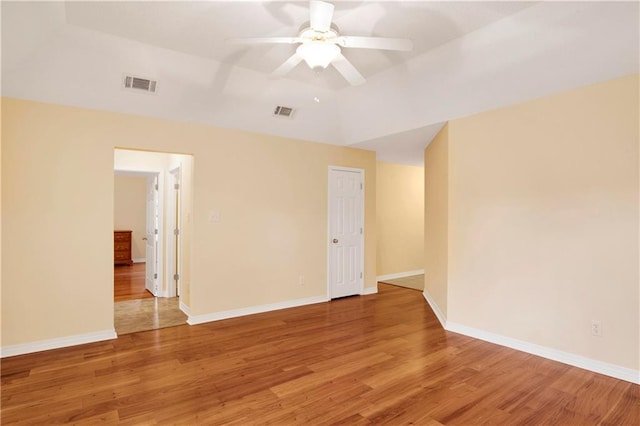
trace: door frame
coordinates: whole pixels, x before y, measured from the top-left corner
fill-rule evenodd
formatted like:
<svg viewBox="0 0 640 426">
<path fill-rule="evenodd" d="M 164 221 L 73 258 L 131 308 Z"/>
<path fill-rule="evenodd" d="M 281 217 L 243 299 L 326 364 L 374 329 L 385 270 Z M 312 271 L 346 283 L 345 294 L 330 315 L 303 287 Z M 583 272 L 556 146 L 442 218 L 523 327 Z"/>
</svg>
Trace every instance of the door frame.
<svg viewBox="0 0 640 426">
<path fill-rule="evenodd" d="M 169 193 L 168 197 L 166 221 L 166 235 L 169 236 L 167 243 L 167 283 L 172 283 L 167 285 L 166 297 L 175 297 L 180 296 L 181 290 L 181 279 L 177 279 L 177 287 L 174 283 L 173 274 L 182 275 L 182 220 L 181 216 L 182 190 L 182 170 L 181 165 L 169 169 L 168 174 L 169 181 L 168 184 Z M 174 238 L 174 229 L 179 229 L 178 235 Z M 171 187 L 175 184 L 178 184 L 178 189 L 173 190 Z"/>
<path fill-rule="evenodd" d="M 114 176 L 122 176 L 145 177 L 147 180 L 157 176 L 158 180 L 158 220 L 159 224 L 158 229 L 158 247 L 156 255 L 158 260 L 157 263 L 157 278 L 155 283 L 157 290 L 154 294 L 155 297 L 161 297 L 164 286 L 163 278 L 164 276 L 163 272 L 164 256 L 162 256 L 164 233 L 164 227 L 162 226 L 164 222 L 164 171 L 160 170 L 144 170 L 134 169 L 114 168 Z M 145 192 L 145 206 L 146 204 L 146 190 Z M 147 266 L 145 261 L 145 274 Z"/>
<path fill-rule="evenodd" d="M 164 207 L 162 195 L 163 179 L 161 172 L 154 172 L 147 177 L 147 192 L 149 189 L 149 185 L 155 184 L 155 199 L 156 203 L 155 210 L 153 217 L 157 217 L 156 231 L 155 236 L 155 247 L 154 251 L 155 259 L 155 276 L 153 280 L 153 289 L 146 288 L 156 297 L 162 296 L 163 282 L 162 266 L 163 264 L 162 250 L 164 235 L 162 228 Z M 145 200 L 147 201 L 146 206 L 146 229 L 149 230 L 149 206 L 147 197 L 150 195 L 146 192 Z M 145 262 L 145 288 L 147 283 L 146 279 L 149 274 L 149 265 Z M 146 247 L 148 247 L 148 240 L 149 232 L 146 233 L 147 241 Z M 148 259 L 147 252 L 145 258 Z"/>
<path fill-rule="evenodd" d="M 351 172 L 360 174 L 363 187 L 361 200 L 360 219 L 362 227 L 362 232 L 360 240 L 360 257 L 359 261 L 362 274 L 360 281 L 359 295 L 364 295 L 364 280 L 365 282 L 364 272 L 365 246 L 364 241 L 366 232 L 365 223 L 365 169 L 328 165 L 327 186 L 327 232 L 326 236 L 327 252 L 327 296 L 328 300 L 332 300 L 331 278 L 332 262 L 331 249 L 332 251 L 331 232 L 331 225 L 332 191 L 331 178 L 333 172 Z"/>
</svg>

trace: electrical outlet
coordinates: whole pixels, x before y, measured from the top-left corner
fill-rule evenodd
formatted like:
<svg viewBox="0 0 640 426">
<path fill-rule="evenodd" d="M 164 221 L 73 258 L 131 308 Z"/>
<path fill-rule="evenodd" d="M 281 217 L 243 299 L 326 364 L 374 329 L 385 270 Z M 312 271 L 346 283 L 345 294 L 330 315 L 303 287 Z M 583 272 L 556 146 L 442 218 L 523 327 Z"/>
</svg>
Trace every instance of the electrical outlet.
<svg viewBox="0 0 640 426">
<path fill-rule="evenodd" d="M 305 282 L 305 278 L 304 275 L 300 275 L 299 278 L 299 284 L 300 286 L 304 286 Z"/>
<path fill-rule="evenodd" d="M 591 335 L 596 336 L 602 336 L 602 326 L 600 321 L 598 320 L 592 320 L 591 323 Z"/>
</svg>

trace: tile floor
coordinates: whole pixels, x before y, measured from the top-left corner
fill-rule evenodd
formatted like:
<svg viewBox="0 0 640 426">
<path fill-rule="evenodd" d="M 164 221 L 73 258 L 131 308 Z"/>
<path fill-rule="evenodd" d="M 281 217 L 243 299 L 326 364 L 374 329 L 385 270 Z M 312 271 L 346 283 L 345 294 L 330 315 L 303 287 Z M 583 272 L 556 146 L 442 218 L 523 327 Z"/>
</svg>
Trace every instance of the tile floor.
<svg viewBox="0 0 640 426">
<path fill-rule="evenodd" d="M 115 302 L 114 307 L 115 328 L 118 335 L 161 328 L 176 326 L 186 323 L 187 317 L 179 308 L 179 298 L 152 298 Z"/>
<path fill-rule="evenodd" d="M 416 275 L 402 278 L 380 281 L 381 282 L 393 285 L 409 288 L 422 291 L 424 290 L 424 274 L 419 274 L 421 275 Z"/>
</svg>

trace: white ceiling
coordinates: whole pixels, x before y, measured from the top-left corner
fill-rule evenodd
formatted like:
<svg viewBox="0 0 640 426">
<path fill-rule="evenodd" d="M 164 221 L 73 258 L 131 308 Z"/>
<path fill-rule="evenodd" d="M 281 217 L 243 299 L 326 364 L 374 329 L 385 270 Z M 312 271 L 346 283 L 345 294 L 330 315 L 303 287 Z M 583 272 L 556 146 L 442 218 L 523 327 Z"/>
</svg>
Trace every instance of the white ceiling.
<svg viewBox="0 0 640 426">
<path fill-rule="evenodd" d="M 66 23 L 73 25 L 242 67 L 269 74 L 294 53 L 296 45 L 280 45 L 236 46 L 225 43 L 227 38 L 274 36 L 296 36 L 309 20 L 309 2 L 237 2 L 131 2 L 71 3 L 66 6 Z M 395 52 L 372 50 L 345 49 L 344 55 L 367 77 L 402 63 L 433 48 L 534 4 L 527 2 L 478 2 L 474 3 L 442 2 L 343 2 L 336 2 L 333 21 L 344 35 L 365 35 L 407 38 L 414 40 L 414 49 L 410 52 Z M 312 70 L 302 64 L 289 78 L 334 89 L 346 87 L 347 83 L 331 67 L 317 77 Z"/>
<path fill-rule="evenodd" d="M 308 2 L 291 1 L 165 2 L 2 2 L 2 95 L 7 96 L 202 123 L 331 144 L 346 145 L 375 150 L 382 161 L 422 165 L 422 150 L 447 120 L 638 72 L 639 54 L 639 2 L 515 2 L 337 1 L 333 20 L 342 34 L 411 38 L 416 48 L 407 53 L 346 49 L 344 54 L 368 80 L 363 86 L 351 87 L 331 67 L 317 75 L 302 63 L 285 79 L 271 80 L 268 75 L 293 53 L 294 45 L 236 46 L 225 44 L 227 37 L 293 36 L 308 19 Z M 124 72 L 160 80 L 157 95 L 134 94 L 120 89 Z M 293 121 L 270 116 L 276 104 L 296 107 Z"/>
</svg>

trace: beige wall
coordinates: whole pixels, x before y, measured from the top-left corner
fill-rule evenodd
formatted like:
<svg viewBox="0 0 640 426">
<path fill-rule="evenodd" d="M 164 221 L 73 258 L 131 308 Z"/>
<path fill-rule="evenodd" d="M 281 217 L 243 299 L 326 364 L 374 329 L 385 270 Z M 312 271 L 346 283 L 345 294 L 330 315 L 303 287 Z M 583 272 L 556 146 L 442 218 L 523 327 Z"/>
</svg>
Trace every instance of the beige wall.
<svg viewBox="0 0 640 426">
<path fill-rule="evenodd" d="M 639 267 L 638 237 L 639 233 L 638 178 L 639 135 L 638 74 L 514 106 L 451 121 L 449 125 L 449 265 L 447 315 L 451 322 L 636 370 L 640 368 Z M 590 332 L 593 319 L 602 321 L 602 337 L 593 337 Z"/>
<path fill-rule="evenodd" d="M 447 123 L 425 149 L 424 164 L 424 197 L 425 201 L 424 228 L 424 251 L 425 291 L 431 296 L 445 318 L 447 314 L 448 268 L 448 232 L 449 228 L 448 207 L 448 156 L 449 144 Z"/>
<path fill-rule="evenodd" d="M 200 125 L 3 98 L 2 103 L 2 229 L 2 346 L 113 329 L 113 268 L 111 262 L 113 243 L 114 147 L 194 154 L 190 314 L 199 315 L 258 305 L 326 295 L 327 245 L 327 185 L 329 164 L 365 169 L 365 288 L 376 287 L 375 208 L 376 165 L 374 152 L 305 142 Z M 218 210 L 222 214 L 220 223 L 208 222 L 209 211 Z M 305 275 L 305 285 L 298 284 L 301 273 Z"/>
<path fill-rule="evenodd" d="M 377 162 L 376 189 L 377 245 L 377 276 L 414 271 L 423 269 L 424 219 L 424 186 L 423 167 Z"/>
<path fill-rule="evenodd" d="M 114 229 L 121 230 L 132 230 L 132 257 L 135 259 L 145 259 L 145 243 L 142 239 L 146 233 L 146 189 L 147 179 L 144 177 L 122 176 L 116 175 L 114 181 Z"/>
<path fill-rule="evenodd" d="M 3 275 L 2 268 L 3 261 L 2 252 L 2 244 L 0 244 L 0 309 L 2 305 L 2 279 Z M 2 177 L 3 173 L 2 168 L 2 137 L 0 137 L 0 190 L 2 187 Z M 3 213 L 2 205 L 2 201 L 1 190 L 0 192 L 0 241 L 2 241 L 2 211 Z M 2 329 L 2 315 L 0 315 L 0 332 Z M 2 135 L 2 120 L 0 120 L 0 135 Z"/>
</svg>

